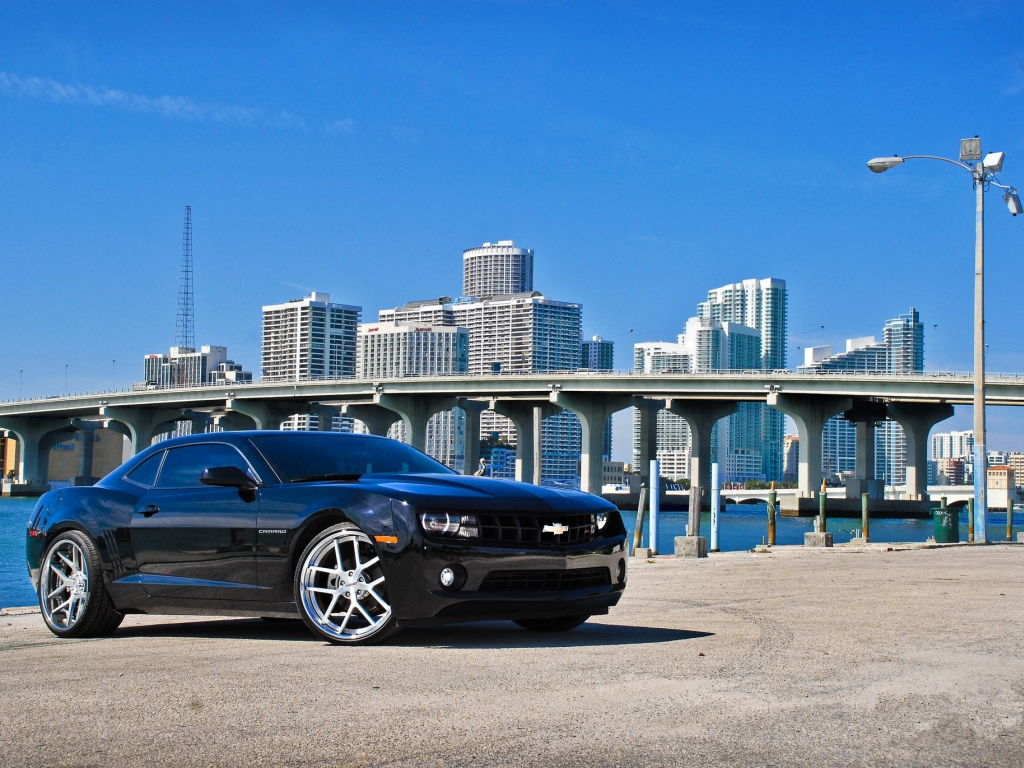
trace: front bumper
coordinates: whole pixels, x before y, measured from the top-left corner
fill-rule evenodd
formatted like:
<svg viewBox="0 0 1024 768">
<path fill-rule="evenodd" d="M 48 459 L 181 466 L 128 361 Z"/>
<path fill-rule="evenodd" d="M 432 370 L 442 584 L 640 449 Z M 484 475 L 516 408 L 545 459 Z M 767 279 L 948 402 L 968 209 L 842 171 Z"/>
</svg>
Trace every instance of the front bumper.
<svg viewBox="0 0 1024 768">
<path fill-rule="evenodd" d="M 477 545 L 462 541 L 440 541 L 420 537 L 400 556 L 390 561 L 388 570 L 389 590 L 400 626 L 426 626 L 455 622 L 604 614 L 620 600 L 626 581 L 625 535 L 616 535 L 595 542 L 564 546 L 501 547 Z M 596 569 L 608 569 L 608 584 L 571 589 L 544 589 L 513 591 L 480 590 L 485 578 L 493 572 L 550 572 Z M 440 571 L 451 564 L 465 568 L 466 582 L 456 591 L 444 590 L 439 581 Z"/>
</svg>

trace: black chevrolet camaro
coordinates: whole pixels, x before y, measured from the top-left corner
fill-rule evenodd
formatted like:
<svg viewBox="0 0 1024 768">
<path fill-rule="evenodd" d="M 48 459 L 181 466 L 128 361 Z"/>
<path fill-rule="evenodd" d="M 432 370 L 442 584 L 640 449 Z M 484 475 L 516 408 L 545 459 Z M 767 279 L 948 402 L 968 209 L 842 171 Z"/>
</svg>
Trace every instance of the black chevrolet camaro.
<svg viewBox="0 0 1024 768">
<path fill-rule="evenodd" d="M 459 475 L 413 448 L 386 438 L 328 433 L 258 431 L 205 434 L 164 441 L 145 450 L 94 486 L 53 491 L 41 497 L 28 524 L 27 561 L 46 624 L 60 637 L 98 636 L 113 633 L 127 613 L 261 616 L 268 619 L 301 618 L 312 632 L 334 643 L 378 643 L 401 628 L 480 620 L 511 620 L 530 630 L 566 631 L 617 604 L 626 582 L 625 530 L 616 507 L 597 497 L 579 492 Z"/>
</svg>

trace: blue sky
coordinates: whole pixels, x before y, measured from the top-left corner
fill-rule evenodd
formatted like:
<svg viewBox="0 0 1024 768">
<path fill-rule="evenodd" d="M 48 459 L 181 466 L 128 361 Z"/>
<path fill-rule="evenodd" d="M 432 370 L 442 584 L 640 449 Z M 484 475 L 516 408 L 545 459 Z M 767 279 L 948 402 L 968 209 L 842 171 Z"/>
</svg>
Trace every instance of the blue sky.
<svg viewBox="0 0 1024 768">
<path fill-rule="evenodd" d="M 943 164 L 918 162 L 876 177 L 863 162 L 879 154 L 956 154 L 960 137 L 981 134 L 984 149 L 1006 151 L 1004 181 L 1024 186 L 1024 6 L 1012 3 L 450 3 L 309 4 L 0 4 L 0 243 L 5 329 L 0 368 L 0 398 L 54 393 L 79 391 L 129 383 L 141 375 L 143 354 L 172 344 L 183 207 L 193 206 L 197 342 L 227 345 L 233 357 L 258 371 L 260 307 L 316 289 L 364 307 L 364 317 L 411 299 L 459 293 L 462 249 L 507 237 L 536 250 L 536 286 L 555 299 L 583 302 L 585 332 L 615 339 L 620 367 L 627 366 L 629 340 L 672 339 L 710 287 L 750 277 L 783 277 L 790 287 L 790 364 L 802 346 L 879 333 L 885 320 L 916 306 L 926 326 L 927 367 L 964 370 L 971 366 L 973 195 L 967 175 Z M 990 193 L 987 223 L 989 368 L 1024 372 L 1019 313 L 1024 226 Z M 993 410 L 990 446 L 1024 448 L 1024 419 L 1009 411 Z M 961 408 L 951 425 L 969 425 L 969 410 Z"/>
</svg>

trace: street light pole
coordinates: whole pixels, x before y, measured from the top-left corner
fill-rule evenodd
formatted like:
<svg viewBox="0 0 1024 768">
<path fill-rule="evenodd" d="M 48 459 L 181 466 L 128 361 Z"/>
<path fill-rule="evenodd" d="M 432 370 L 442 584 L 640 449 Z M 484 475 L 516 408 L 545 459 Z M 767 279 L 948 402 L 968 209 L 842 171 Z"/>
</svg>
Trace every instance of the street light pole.
<svg viewBox="0 0 1024 768">
<path fill-rule="evenodd" d="M 974 432 L 974 485 L 975 541 L 982 544 L 987 543 L 987 470 L 985 392 L 985 339 L 984 316 L 984 193 L 985 181 L 983 163 L 973 170 L 976 193 L 975 293 L 974 322 L 973 428 Z"/>
<path fill-rule="evenodd" d="M 987 544 L 987 469 L 985 397 L 984 262 L 984 193 L 987 186 L 995 186 L 1006 191 L 1003 198 L 1013 217 L 1024 212 L 1016 190 L 997 181 L 1004 159 L 1004 152 L 989 153 L 982 159 L 980 138 L 961 140 L 959 161 L 931 155 L 880 157 L 867 162 L 868 168 L 875 173 L 882 173 L 910 159 L 926 159 L 937 160 L 959 166 L 971 173 L 976 191 L 975 297 L 974 326 L 974 363 L 973 386 L 974 434 L 973 458 L 974 462 L 974 518 L 975 542 Z"/>
</svg>

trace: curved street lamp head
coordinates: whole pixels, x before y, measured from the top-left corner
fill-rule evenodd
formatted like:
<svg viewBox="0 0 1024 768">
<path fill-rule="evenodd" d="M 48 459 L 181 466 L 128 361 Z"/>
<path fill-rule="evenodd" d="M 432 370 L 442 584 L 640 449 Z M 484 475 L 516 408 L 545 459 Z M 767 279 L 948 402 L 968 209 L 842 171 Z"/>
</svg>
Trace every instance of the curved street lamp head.
<svg viewBox="0 0 1024 768">
<path fill-rule="evenodd" d="M 904 162 L 904 159 L 895 155 L 891 157 L 874 158 L 867 163 L 868 168 L 873 172 L 878 173 L 882 173 Z"/>
</svg>

